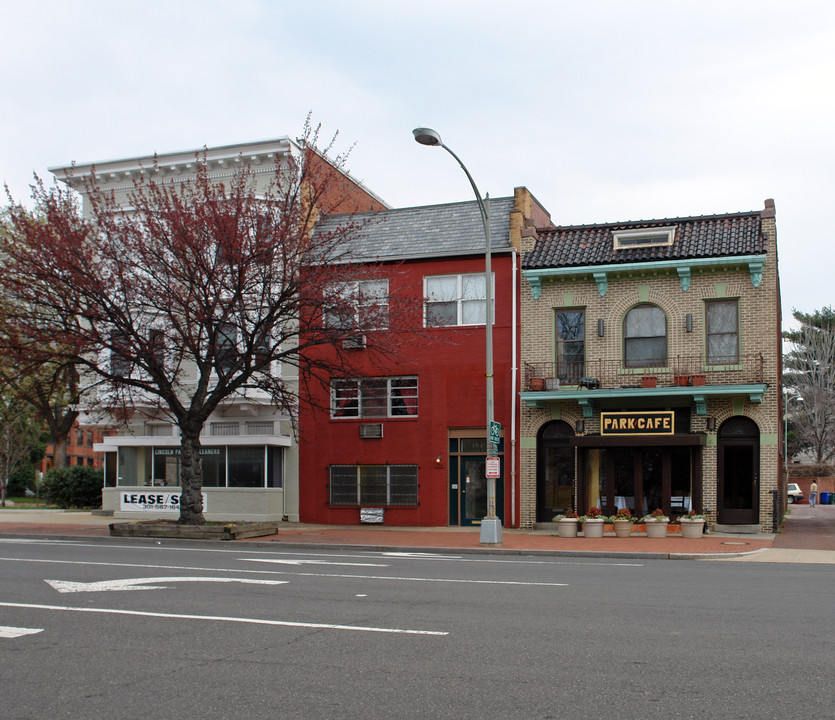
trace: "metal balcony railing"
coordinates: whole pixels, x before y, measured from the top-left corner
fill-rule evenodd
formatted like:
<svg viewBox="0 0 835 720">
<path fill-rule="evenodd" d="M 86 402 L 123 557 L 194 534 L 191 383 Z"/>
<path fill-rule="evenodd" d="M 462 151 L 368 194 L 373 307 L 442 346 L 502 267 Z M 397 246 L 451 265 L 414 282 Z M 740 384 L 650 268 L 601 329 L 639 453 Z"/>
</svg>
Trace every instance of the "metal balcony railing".
<svg viewBox="0 0 835 720">
<path fill-rule="evenodd" d="M 726 363 L 712 362 L 708 364 L 704 355 L 671 357 L 662 365 L 652 365 L 658 361 L 631 361 L 627 367 L 623 361 L 601 360 L 570 361 L 561 363 L 547 362 L 525 362 L 524 391 L 554 391 L 561 388 L 582 386 L 591 389 L 690 386 L 763 383 L 764 374 L 764 360 L 762 354 L 751 354 L 728 359 Z"/>
</svg>

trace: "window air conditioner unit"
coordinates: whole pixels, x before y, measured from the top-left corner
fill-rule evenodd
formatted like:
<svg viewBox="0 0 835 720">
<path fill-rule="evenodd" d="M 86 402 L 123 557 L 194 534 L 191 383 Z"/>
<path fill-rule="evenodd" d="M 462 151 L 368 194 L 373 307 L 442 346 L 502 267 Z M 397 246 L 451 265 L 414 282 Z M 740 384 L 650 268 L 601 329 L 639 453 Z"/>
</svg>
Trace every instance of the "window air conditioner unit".
<svg viewBox="0 0 835 720">
<path fill-rule="evenodd" d="M 376 424 L 364 424 L 360 425 L 360 437 L 366 439 L 377 439 L 383 437 L 383 426 L 381 422 Z"/>
<path fill-rule="evenodd" d="M 343 348 L 348 349 L 361 349 L 366 347 L 366 336 L 363 334 L 360 334 L 347 337 L 342 341 Z"/>
</svg>

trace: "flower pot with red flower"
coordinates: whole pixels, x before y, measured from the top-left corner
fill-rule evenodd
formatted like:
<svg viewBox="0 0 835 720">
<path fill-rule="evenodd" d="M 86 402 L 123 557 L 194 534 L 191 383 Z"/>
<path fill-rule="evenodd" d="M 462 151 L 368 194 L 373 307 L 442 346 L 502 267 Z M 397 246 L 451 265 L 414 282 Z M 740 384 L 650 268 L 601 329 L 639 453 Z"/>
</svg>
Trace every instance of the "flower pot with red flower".
<svg viewBox="0 0 835 720">
<path fill-rule="evenodd" d="M 612 516 L 611 521 L 613 525 L 616 537 L 629 537 L 632 532 L 635 520 L 629 508 L 620 508 L 614 516 Z"/>
<path fill-rule="evenodd" d="M 571 511 L 566 511 L 565 513 L 556 515 L 553 520 L 557 525 L 557 536 L 565 538 L 576 538 L 578 534 L 578 526 L 580 520 L 576 512 Z"/>
<path fill-rule="evenodd" d="M 685 515 L 680 517 L 678 521 L 681 525 L 682 535 L 683 538 L 696 539 L 701 538 L 703 534 L 705 521 L 705 517 L 692 510 Z"/>
<path fill-rule="evenodd" d="M 599 538 L 603 537 L 605 519 L 599 507 L 591 507 L 584 516 L 580 518 L 583 534 L 586 538 L 592 537 Z"/>
<path fill-rule="evenodd" d="M 663 510 L 658 508 L 641 520 L 645 523 L 647 538 L 662 538 L 667 536 L 667 528 L 669 521 L 669 517 L 664 514 Z"/>
</svg>

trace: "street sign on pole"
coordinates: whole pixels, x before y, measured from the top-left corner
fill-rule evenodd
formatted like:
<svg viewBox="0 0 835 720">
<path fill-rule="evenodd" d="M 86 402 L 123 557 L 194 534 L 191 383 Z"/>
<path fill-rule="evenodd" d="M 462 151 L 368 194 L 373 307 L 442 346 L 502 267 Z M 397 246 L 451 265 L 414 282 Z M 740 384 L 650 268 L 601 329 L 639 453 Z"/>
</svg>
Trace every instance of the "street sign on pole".
<svg viewBox="0 0 835 720">
<path fill-rule="evenodd" d="M 501 476 L 500 457 L 486 457 L 486 469 L 485 474 L 487 478 L 498 478 Z"/>
<path fill-rule="evenodd" d="M 500 443 L 501 433 L 501 424 L 496 421 L 491 421 L 489 428 L 489 441 L 496 444 Z"/>
</svg>

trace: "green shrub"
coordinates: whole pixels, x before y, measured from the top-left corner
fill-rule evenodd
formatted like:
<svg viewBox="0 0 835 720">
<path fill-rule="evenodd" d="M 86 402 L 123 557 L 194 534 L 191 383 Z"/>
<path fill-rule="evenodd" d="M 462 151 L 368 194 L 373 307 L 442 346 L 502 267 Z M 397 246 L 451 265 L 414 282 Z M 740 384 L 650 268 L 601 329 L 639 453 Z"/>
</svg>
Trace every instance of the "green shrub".
<svg viewBox="0 0 835 720">
<path fill-rule="evenodd" d="M 41 496 L 49 503 L 64 508 L 99 508 L 101 504 L 101 493 L 103 485 L 103 472 L 88 466 L 72 466 L 61 468 L 55 468 L 46 472 L 41 483 Z"/>
</svg>

